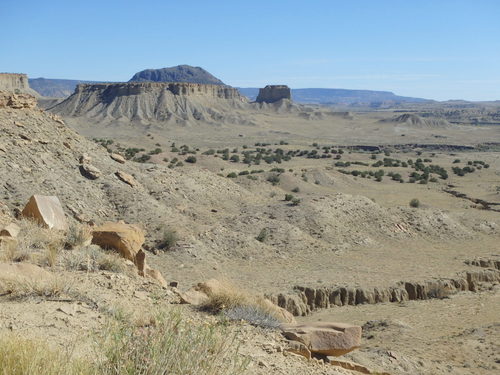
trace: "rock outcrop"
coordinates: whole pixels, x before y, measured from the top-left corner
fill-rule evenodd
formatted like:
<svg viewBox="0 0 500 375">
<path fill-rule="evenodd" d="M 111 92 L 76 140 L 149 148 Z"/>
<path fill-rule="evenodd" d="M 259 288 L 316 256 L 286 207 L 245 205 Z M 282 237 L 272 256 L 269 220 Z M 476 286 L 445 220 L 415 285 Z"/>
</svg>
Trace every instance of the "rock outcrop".
<svg viewBox="0 0 500 375">
<path fill-rule="evenodd" d="M 37 106 L 37 101 L 35 97 L 29 94 L 17 94 L 12 92 L 4 91 L 0 91 L 0 108 L 9 108 L 16 109 L 33 108 Z"/>
<path fill-rule="evenodd" d="M 312 354 L 316 354 L 328 356 L 340 356 L 358 348 L 361 344 L 362 327 L 343 323 L 320 322 L 299 324 L 282 324 L 280 327 L 285 337 L 290 340 L 302 343 Z"/>
<path fill-rule="evenodd" d="M 93 230 L 92 235 L 92 243 L 104 248 L 110 248 L 118 251 L 122 257 L 131 261 L 138 266 L 139 262 L 137 256 L 140 251 L 145 239 L 144 231 L 136 225 L 121 223 L 117 223 L 107 222 Z"/>
<path fill-rule="evenodd" d="M 36 97 L 38 93 L 30 88 L 27 75 L 26 74 L 6 73 L 0 73 L 0 91 L 4 91 L 13 93 L 18 94 L 29 94 Z"/>
<path fill-rule="evenodd" d="M 260 89 L 256 101 L 260 103 L 264 102 L 265 103 L 273 103 L 283 99 L 291 100 L 291 91 L 289 87 L 285 85 L 268 85 L 265 87 Z"/>
<path fill-rule="evenodd" d="M 40 224 L 50 229 L 61 230 L 67 230 L 68 228 L 66 217 L 58 197 L 54 196 L 33 195 L 29 200 L 27 204 L 24 208 L 21 214 L 24 217 L 30 218 L 36 221 Z"/>
<path fill-rule="evenodd" d="M 283 293 L 267 297 L 274 303 L 290 312 L 295 316 L 306 316 L 316 309 L 339 307 L 347 305 L 370 304 L 394 302 L 401 302 L 411 300 L 426 300 L 434 298 L 443 298 L 461 291 L 479 291 L 482 283 L 498 283 L 500 279 L 500 272 L 496 268 L 478 271 L 467 271 L 452 279 L 441 279 L 418 282 L 399 282 L 396 286 L 385 288 L 358 288 L 345 286 L 329 288 L 328 287 L 316 288 L 296 286 L 293 293 Z"/>
</svg>

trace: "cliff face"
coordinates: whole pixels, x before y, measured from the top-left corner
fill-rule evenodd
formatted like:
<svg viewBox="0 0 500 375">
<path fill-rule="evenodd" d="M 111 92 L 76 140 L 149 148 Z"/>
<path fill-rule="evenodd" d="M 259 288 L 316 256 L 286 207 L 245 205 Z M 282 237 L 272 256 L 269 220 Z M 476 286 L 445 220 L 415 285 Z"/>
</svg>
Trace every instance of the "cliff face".
<svg viewBox="0 0 500 375">
<path fill-rule="evenodd" d="M 29 94 L 35 96 L 39 96 L 36 92 L 29 87 L 28 78 L 26 74 L 4 73 L 0 73 L 0 91 L 5 91 L 18 94 L 23 93 Z"/>
<path fill-rule="evenodd" d="M 285 85 L 268 85 L 264 88 L 260 88 L 256 101 L 260 103 L 264 102 L 267 103 L 273 103 L 278 101 L 282 99 L 286 99 L 291 100 L 291 92 L 289 87 Z"/>
<path fill-rule="evenodd" d="M 150 120 L 184 122 L 192 120 L 219 121 L 223 120 L 229 109 L 244 103 L 246 99 L 240 95 L 237 89 L 228 86 L 185 83 L 148 82 L 130 82 L 128 83 L 98 84 L 80 84 L 69 98 L 50 109 L 53 112 L 66 116 L 96 118 L 102 120 L 115 120 L 123 118 L 134 120 Z"/>
<path fill-rule="evenodd" d="M 80 84 L 76 86 L 75 94 L 88 92 L 92 92 L 105 97 L 139 95 L 143 94 L 166 91 L 174 95 L 185 96 L 202 96 L 223 99 L 232 99 L 243 100 L 238 90 L 229 86 L 217 85 L 211 85 L 191 83 L 183 83 L 179 82 L 175 83 L 161 82 L 131 82 L 127 83 L 97 84 Z"/>
</svg>

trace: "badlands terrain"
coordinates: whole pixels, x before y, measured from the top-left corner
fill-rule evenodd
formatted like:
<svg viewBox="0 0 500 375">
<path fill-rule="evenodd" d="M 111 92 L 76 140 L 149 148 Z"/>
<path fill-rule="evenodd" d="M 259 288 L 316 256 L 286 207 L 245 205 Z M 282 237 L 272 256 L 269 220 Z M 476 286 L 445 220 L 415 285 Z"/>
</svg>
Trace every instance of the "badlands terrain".
<svg viewBox="0 0 500 375">
<path fill-rule="evenodd" d="M 1 226 L 14 223 L 21 228 L 15 249 L 2 240 L 2 259 L 9 268 L 27 264 L 41 267 L 28 270 L 43 279 L 57 277 L 67 287 L 51 293 L 22 293 L 11 287 L 0 291 L 0 330 L 5 334 L 48 343 L 52 351 L 71 347 L 71 359 L 82 360 L 92 356 L 95 333 L 115 321 L 130 320 L 140 327 L 149 327 L 155 311 L 173 311 L 191 326 L 220 328 L 234 343 L 214 338 L 221 349 L 216 370 L 171 370 L 176 373 L 236 373 L 241 358 L 249 374 L 497 374 L 500 368 L 499 280 L 500 150 L 499 106 L 494 103 L 399 103 L 382 110 L 298 104 L 279 95 L 269 86 L 265 102 L 253 102 L 229 86 L 183 82 L 143 82 L 82 84 L 65 100 L 38 98 L 45 110 L 37 105 L 26 79 L 4 75 L 0 111 Z M 340 357 L 303 358 L 277 328 L 255 323 L 248 315 L 232 321 L 223 305 L 212 314 L 195 306 L 193 285 L 212 279 L 275 303 L 270 312 L 284 320 L 295 319 L 298 323 L 343 322 L 363 328 L 361 347 Z M 90 231 L 106 222 L 137 224 L 146 233 L 142 249 L 148 264 L 163 277 L 140 277 L 131 265 L 116 257 L 106 260 L 107 267 L 89 267 L 89 261 L 115 255 L 75 240 L 51 240 L 62 234 L 34 225 L 21 214 L 31 195 L 57 196 L 72 231 Z"/>
</svg>

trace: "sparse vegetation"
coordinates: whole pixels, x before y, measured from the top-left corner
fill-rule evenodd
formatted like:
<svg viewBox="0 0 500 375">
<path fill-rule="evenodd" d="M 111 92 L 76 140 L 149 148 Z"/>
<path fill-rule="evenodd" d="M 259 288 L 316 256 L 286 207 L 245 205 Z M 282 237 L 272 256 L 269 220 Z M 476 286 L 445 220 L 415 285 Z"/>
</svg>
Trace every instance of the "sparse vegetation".
<svg viewBox="0 0 500 375">
<path fill-rule="evenodd" d="M 265 242 L 265 241 L 267 238 L 269 233 L 267 228 L 263 228 L 259 233 L 256 238 L 257 241 L 261 242 Z"/>
<path fill-rule="evenodd" d="M 415 208 L 421 207 L 420 206 L 420 201 L 418 199 L 414 198 L 409 202 L 410 207 Z"/>
<path fill-rule="evenodd" d="M 168 228 L 164 230 L 161 241 L 158 246 L 161 249 L 165 250 L 169 250 L 173 248 L 179 239 L 177 232 L 172 229 Z"/>
</svg>

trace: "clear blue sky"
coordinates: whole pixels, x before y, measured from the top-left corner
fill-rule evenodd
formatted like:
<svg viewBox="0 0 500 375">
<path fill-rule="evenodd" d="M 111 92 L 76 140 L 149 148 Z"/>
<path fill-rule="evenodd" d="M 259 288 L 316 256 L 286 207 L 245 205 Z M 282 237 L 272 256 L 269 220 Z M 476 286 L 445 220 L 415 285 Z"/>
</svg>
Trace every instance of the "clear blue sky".
<svg viewBox="0 0 500 375">
<path fill-rule="evenodd" d="M 137 71 L 183 64 L 201 66 L 231 86 L 258 87 L 273 83 L 284 83 L 294 88 L 317 87 L 388 90 L 404 95 L 444 100 L 450 99 L 487 100 L 500 99 L 500 0 L 384 0 L 360 1 L 312 0 L 194 1 L 146 0 L 142 1 L 0 0 L 0 72 L 25 72 L 31 77 L 61 78 L 91 80 L 126 81 Z"/>
</svg>

